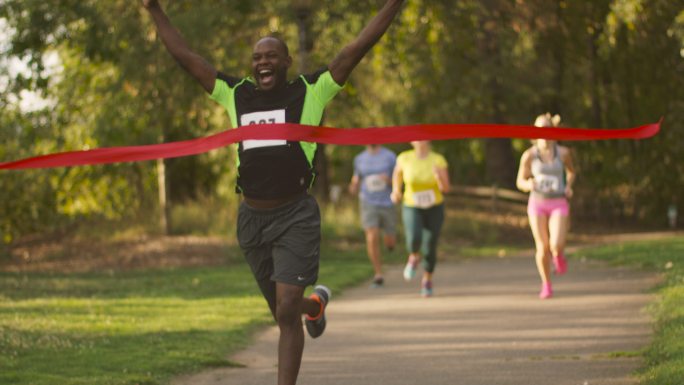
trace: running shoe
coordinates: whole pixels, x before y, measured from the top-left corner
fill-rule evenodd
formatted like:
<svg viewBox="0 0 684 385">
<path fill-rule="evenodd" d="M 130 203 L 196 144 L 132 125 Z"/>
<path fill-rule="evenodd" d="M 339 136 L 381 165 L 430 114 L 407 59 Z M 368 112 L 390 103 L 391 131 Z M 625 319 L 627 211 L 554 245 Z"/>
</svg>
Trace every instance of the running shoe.
<svg viewBox="0 0 684 385">
<path fill-rule="evenodd" d="M 403 276 L 406 281 L 410 281 L 414 278 L 416 274 L 417 262 L 416 258 L 413 255 L 409 255 L 407 263 L 403 272 Z"/>
<path fill-rule="evenodd" d="M 565 258 L 562 254 L 557 255 L 559 256 L 554 256 L 553 258 L 553 262 L 555 270 L 555 274 L 558 275 L 562 275 L 566 273 L 567 271 L 567 262 Z"/>
<path fill-rule="evenodd" d="M 540 292 L 539 297 L 541 299 L 547 299 L 552 297 L 553 295 L 552 287 L 550 282 L 548 282 L 542 284 L 542 288 Z"/>
<path fill-rule="evenodd" d="M 315 317 L 306 316 L 305 323 L 307 331 L 312 338 L 316 338 L 322 335 L 326 327 L 326 322 L 325 309 L 331 297 L 331 293 L 330 289 L 323 285 L 319 285 L 315 287 L 313 292 L 309 298 L 313 299 L 321 305 L 321 309 L 319 315 Z"/>
<path fill-rule="evenodd" d="M 433 294 L 433 288 L 432 281 L 422 281 L 421 286 L 421 296 L 425 298 L 431 297 Z"/>
<path fill-rule="evenodd" d="M 384 284 L 384 278 L 381 276 L 377 276 L 376 278 L 375 276 L 371 284 L 371 288 L 381 288 Z"/>
</svg>

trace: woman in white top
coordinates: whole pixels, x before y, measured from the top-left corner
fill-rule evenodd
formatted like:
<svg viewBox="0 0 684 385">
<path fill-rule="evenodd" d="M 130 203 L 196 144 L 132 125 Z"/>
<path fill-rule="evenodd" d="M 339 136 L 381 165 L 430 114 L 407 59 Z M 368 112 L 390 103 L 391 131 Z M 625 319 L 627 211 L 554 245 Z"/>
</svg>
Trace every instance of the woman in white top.
<svg viewBox="0 0 684 385">
<path fill-rule="evenodd" d="M 550 277 L 550 260 L 554 265 L 556 274 L 561 275 L 567 271 L 567 264 L 564 254 L 565 241 L 569 227 L 569 207 L 568 200 L 573 194 L 572 188 L 576 175 L 570 150 L 566 147 L 558 145 L 555 140 L 535 139 L 532 147 L 525 151 L 522 156 L 517 177 L 517 188 L 524 192 L 530 192 L 527 212 L 536 247 L 536 265 L 542 281 L 542 285 L 539 297 L 544 300 L 553 296 Z M 536 118 L 535 127 L 556 127 L 561 122 L 558 115 L 552 116 L 548 113 Z"/>
</svg>

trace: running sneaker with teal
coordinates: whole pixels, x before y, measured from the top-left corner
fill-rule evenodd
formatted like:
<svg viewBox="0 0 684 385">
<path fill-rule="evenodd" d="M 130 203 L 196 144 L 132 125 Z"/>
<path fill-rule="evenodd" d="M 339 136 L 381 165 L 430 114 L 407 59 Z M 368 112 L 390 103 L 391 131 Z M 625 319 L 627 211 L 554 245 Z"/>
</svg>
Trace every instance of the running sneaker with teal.
<svg viewBox="0 0 684 385">
<path fill-rule="evenodd" d="M 373 278 L 373 279 L 370 286 L 371 288 L 375 289 L 383 287 L 384 283 L 384 278 L 381 276 L 377 276 Z"/>
<path fill-rule="evenodd" d="M 323 285 L 319 285 L 315 287 L 313 292 L 309 298 L 313 299 L 321 305 L 321 309 L 319 315 L 316 317 L 306 316 L 305 323 L 307 331 L 312 338 L 316 338 L 322 335 L 326 327 L 326 322 L 325 309 L 331 297 L 331 293 L 330 289 Z"/>
<path fill-rule="evenodd" d="M 432 281 L 429 281 L 423 280 L 421 284 L 421 296 L 424 297 L 431 297 L 433 294 L 433 288 Z"/>
<path fill-rule="evenodd" d="M 407 263 L 403 272 L 403 276 L 406 281 L 410 281 L 414 278 L 416 274 L 417 264 L 417 260 L 413 255 L 409 255 Z"/>
</svg>

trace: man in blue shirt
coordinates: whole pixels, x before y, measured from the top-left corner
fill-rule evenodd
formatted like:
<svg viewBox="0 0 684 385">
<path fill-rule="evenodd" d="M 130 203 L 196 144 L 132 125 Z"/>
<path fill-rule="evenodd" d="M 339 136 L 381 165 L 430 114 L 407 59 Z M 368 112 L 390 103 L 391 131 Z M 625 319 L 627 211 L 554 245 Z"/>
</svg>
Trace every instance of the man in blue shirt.
<svg viewBox="0 0 684 385">
<path fill-rule="evenodd" d="M 396 242 L 396 229 L 397 217 L 394 205 L 390 198 L 392 188 L 391 180 L 396 161 L 396 154 L 389 150 L 378 145 L 369 145 L 365 151 L 357 155 L 354 160 L 354 173 L 349 188 L 352 194 L 359 193 L 361 222 L 365 231 L 367 252 L 375 273 L 371 286 L 375 288 L 382 286 L 384 282 L 380 246 L 380 231 L 384 233 L 384 242 L 388 250 L 392 251 Z"/>
</svg>

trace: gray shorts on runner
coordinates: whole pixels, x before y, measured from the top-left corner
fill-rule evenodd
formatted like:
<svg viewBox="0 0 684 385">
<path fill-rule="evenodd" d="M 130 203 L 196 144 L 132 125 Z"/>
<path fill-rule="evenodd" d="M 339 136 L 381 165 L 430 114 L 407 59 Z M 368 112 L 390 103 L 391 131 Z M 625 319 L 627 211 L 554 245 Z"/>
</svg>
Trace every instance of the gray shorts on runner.
<svg viewBox="0 0 684 385">
<path fill-rule="evenodd" d="M 273 209 L 254 209 L 243 202 L 239 209 L 237 228 L 237 237 L 246 259 L 257 281 L 271 280 L 277 282 L 301 286 L 313 285 L 318 277 L 320 253 L 321 227 L 320 211 L 316 201 L 311 195 L 305 195 L 294 201 Z"/>
<path fill-rule="evenodd" d="M 379 228 L 387 235 L 395 235 L 397 224 L 397 212 L 395 206 L 388 207 L 372 205 L 361 201 L 360 206 L 360 210 L 361 222 L 364 229 Z"/>
</svg>

